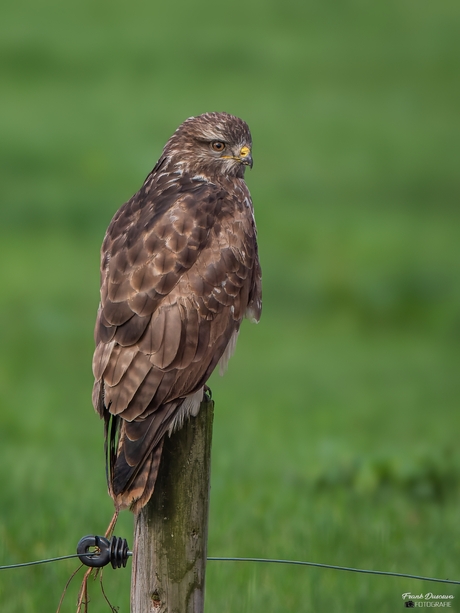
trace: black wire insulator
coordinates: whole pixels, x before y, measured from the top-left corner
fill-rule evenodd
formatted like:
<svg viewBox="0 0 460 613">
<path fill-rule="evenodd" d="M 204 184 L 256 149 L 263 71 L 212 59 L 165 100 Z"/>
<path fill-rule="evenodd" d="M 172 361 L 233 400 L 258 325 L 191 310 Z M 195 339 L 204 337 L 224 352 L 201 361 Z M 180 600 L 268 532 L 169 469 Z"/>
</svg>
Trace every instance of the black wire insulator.
<svg viewBox="0 0 460 613">
<path fill-rule="evenodd" d="M 127 540 L 120 537 L 112 536 L 110 540 L 104 537 L 88 535 L 82 538 L 77 545 L 77 553 L 79 558 L 82 563 L 90 567 L 99 568 L 105 566 L 110 562 L 114 568 L 126 567 L 128 557 L 132 555 L 128 547 Z"/>
<path fill-rule="evenodd" d="M 111 552 L 110 559 L 113 569 L 122 567 L 120 566 L 126 567 L 127 561 L 130 554 L 131 556 L 131 552 L 129 552 L 127 540 L 120 537 L 112 536 L 110 543 L 111 546 L 110 551 Z"/>
</svg>

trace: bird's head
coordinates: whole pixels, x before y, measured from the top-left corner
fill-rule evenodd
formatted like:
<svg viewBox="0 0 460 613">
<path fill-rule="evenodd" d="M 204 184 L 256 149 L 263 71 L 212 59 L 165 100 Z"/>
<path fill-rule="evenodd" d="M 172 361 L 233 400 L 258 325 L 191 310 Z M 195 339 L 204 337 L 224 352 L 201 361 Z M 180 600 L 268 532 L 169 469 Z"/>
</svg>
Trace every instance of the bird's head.
<svg viewBox="0 0 460 613">
<path fill-rule="evenodd" d="M 220 175 L 243 178 L 246 167 L 252 167 L 253 163 L 251 151 L 252 147 L 252 140 L 248 125 L 243 120 L 223 112 L 212 112 L 195 117 L 191 117 L 181 124 L 165 146 L 163 156 L 167 158 L 172 165 L 176 166 L 184 172 L 209 178 L 215 178 Z"/>
</svg>

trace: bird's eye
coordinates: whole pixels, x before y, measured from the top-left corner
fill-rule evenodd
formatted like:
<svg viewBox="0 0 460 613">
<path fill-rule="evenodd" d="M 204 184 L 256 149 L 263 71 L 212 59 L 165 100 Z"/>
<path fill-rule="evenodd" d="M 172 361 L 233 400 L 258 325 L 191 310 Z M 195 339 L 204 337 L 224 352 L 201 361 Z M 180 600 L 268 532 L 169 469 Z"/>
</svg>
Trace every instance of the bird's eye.
<svg viewBox="0 0 460 613">
<path fill-rule="evenodd" d="M 225 148 L 225 143 L 224 143 L 220 141 L 213 141 L 211 144 L 212 149 L 215 151 L 220 152 L 224 150 Z"/>
</svg>

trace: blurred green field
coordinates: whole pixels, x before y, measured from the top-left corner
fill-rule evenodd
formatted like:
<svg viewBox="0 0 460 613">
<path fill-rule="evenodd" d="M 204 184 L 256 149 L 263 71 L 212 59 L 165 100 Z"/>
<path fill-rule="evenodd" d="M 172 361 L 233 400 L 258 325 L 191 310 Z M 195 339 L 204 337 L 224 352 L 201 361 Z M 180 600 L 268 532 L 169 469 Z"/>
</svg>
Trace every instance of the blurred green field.
<svg viewBox="0 0 460 613">
<path fill-rule="evenodd" d="M 209 555 L 286 558 L 458 579 L 460 478 L 459 351 L 460 329 L 459 93 L 460 5 L 452 0 L 404 0 L 375 3 L 286 0 L 282 3 L 258 0 L 221 5 L 204 0 L 165 3 L 88 0 L 68 3 L 4 0 L 1 10 L 0 223 L 0 565 L 71 553 L 82 535 L 104 531 L 113 509 L 105 487 L 102 426 L 91 407 L 92 332 L 98 300 L 98 257 L 103 234 L 115 210 L 138 189 L 171 133 L 188 116 L 211 110 L 225 110 L 245 118 L 253 132 L 255 165 L 247 179 L 255 204 L 264 277 L 264 311 L 260 326 L 245 325 L 227 375 L 211 381 L 215 403 Z M 272 613 L 280 611 L 392 612 L 403 609 L 402 592 L 454 594 L 452 610 L 459 610 L 460 590 L 454 586 L 301 567 L 213 562 L 208 564 L 206 612 Z M 69 561 L 0 573 L 0 608 L 9 613 L 53 612 L 75 562 Z M 105 591 L 121 613 L 129 611 L 129 570 L 105 571 Z M 91 588 L 90 613 L 109 611 L 97 584 Z M 125 512 L 116 531 L 132 544 L 132 517 Z M 61 612 L 74 611 L 78 580 L 74 581 Z"/>
</svg>

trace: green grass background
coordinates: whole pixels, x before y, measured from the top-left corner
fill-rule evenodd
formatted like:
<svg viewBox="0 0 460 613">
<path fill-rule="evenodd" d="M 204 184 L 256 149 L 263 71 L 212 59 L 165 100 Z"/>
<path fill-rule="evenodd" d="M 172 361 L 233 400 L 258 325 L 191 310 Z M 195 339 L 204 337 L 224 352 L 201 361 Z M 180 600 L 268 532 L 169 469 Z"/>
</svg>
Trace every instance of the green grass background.
<svg viewBox="0 0 460 613">
<path fill-rule="evenodd" d="M 1 89 L 0 142 L 1 205 L 0 210 L 0 565 L 71 553 L 82 535 L 103 532 L 113 511 L 105 486 L 102 426 L 91 407 L 92 330 L 98 301 L 98 256 L 104 231 L 116 209 L 138 189 L 171 133 L 188 116 L 211 110 L 225 110 L 243 117 L 253 130 L 255 167 L 247 178 L 255 204 L 264 277 L 264 313 L 259 327 L 245 324 L 227 376 L 212 380 L 215 403 L 209 555 L 288 558 L 459 579 L 460 419 L 458 410 L 460 317 L 459 106 L 460 5 L 455 0 L 391 0 L 381 2 L 314 0 L 194 2 L 3 0 L 0 17 Z M 451 586 L 309 568 L 214 562 L 208 564 L 206 611 L 264 613 L 309 611 L 346 612 L 403 610 L 402 592 L 454 594 L 452 610 L 460 611 L 460 589 Z M 26 569 L 0 571 L 0 609 L 9 613 L 54 612 L 74 560 Z M 105 571 L 105 590 L 122 613 L 129 610 L 129 570 Z M 92 586 L 90 613 L 109 611 L 97 585 Z M 132 544 L 132 517 L 125 512 L 116 531 Z M 69 590 L 62 612 L 75 610 L 77 580 Z"/>
</svg>

